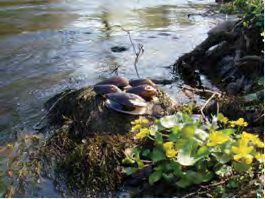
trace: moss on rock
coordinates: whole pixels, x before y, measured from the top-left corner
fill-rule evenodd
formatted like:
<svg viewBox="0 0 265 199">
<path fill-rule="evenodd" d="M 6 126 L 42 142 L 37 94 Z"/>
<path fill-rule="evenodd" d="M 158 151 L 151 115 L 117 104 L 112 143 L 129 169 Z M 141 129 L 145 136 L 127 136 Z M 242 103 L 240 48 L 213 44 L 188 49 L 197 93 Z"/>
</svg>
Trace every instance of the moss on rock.
<svg viewBox="0 0 265 199">
<path fill-rule="evenodd" d="M 121 162 L 124 157 L 123 151 L 128 147 L 132 147 L 137 141 L 133 139 L 134 135 L 130 133 L 131 125 L 131 121 L 139 118 L 140 116 L 132 115 L 120 113 L 110 109 L 105 106 L 105 98 L 96 94 L 91 86 L 77 90 L 68 90 L 61 93 L 48 100 L 45 106 L 48 111 L 48 120 L 51 126 L 55 128 L 50 137 L 41 148 L 40 155 L 44 160 L 54 162 L 52 163 L 56 168 L 57 178 L 63 181 L 67 186 L 66 195 L 83 197 L 108 196 L 103 194 L 116 189 L 123 180 L 123 175 L 121 171 Z M 157 99 L 151 102 L 151 115 L 145 115 L 140 117 L 145 117 L 149 118 L 162 116 L 175 113 L 178 108 L 175 102 L 171 99 L 163 92 L 160 90 Z"/>
</svg>

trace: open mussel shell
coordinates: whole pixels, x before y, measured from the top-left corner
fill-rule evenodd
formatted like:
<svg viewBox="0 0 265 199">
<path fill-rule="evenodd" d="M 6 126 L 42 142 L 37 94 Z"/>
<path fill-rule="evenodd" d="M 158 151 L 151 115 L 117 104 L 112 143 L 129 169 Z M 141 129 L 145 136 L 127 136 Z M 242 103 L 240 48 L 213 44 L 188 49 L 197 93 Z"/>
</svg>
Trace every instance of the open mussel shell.
<svg viewBox="0 0 265 199">
<path fill-rule="evenodd" d="M 122 89 L 127 86 L 129 85 L 129 81 L 125 78 L 117 76 L 113 77 L 111 77 L 102 81 L 99 82 L 95 85 L 105 85 L 109 84 L 114 85 Z"/>
<path fill-rule="evenodd" d="M 137 95 L 129 93 L 109 93 L 105 95 L 106 98 L 111 101 L 119 104 L 123 106 L 134 107 L 143 107 L 147 106 L 147 104 L 145 100 L 141 97 Z"/>
<path fill-rule="evenodd" d="M 153 97 L 157 95 L 157 90 L 153 87 L 149 85 L 145 84 L 143 85 L 141 85 L 134 87 L 129 88 L 125 91 L 128 93 L 132 93 L 140 96 L 144 99 L 148 101 L 150 101 Z"/>
<path fill-rule="evenodd" d="M 156 85 L 152 80 L 148 79 L 132 79 L 134 80 L 130 80 L 129 83 L 130 85 L 134 87 L 137 86 L 146 84 L 152 86 L 152 87 L 156 87 Z"/>
<path fill-rule="evenodd" d="M 107 100 L 106 104 L 108 108 L 115 110 L 115 111 L 127 114 L 134 115 L 140 115 L 147 114 L 147 107 L 136 107 L 126 106 L 113 101 Z"/>
<path fill-rule="evenodd" d="M 109 84 L 105 85 L 96 85 L 94 86 L 94 90 L 96 93 L 100 95 L 104 95 L 110 93 L 120 93 L 122 92 L 117 86 Z"/>
</svg>

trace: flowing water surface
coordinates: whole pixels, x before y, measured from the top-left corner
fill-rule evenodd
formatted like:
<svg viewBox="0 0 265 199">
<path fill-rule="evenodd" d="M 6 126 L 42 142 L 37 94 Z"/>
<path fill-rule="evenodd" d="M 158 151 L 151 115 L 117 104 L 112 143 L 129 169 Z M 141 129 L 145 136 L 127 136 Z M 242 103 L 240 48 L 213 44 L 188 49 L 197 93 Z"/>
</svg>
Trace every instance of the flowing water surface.
<svg viewBox="0 0 265 199">
<path fill-rule="evenodd" d="M 225 18 L 225 16 L 202 17 L 200 14 L 205 12 L 211 1 L 203 0 L 169 0 L 165 1 L 159 0 L 77 0 L 73 1 L 67 0 L 0 0 L 0 145 L 15 141 L 18 134 L 22 132 L 34 133 L 33 127 L 44 114 L 43 103 L 53 95 L 67 88 L 78 88 L 96 83 L 102 79 L 116 74 L 129 78 L 137 78 L 134 67 L 135 55 L 127 33 L 118 26 L 129 31 L 137 51 L 138 43 L 144 46 L 144 52 L 140 57 L 138 63 L 138 70 L 141 78 L 169 79 L 173 77 L 169 67 L 178 57 L 192 49 L 207 37 L 207 31 Z M 168 94 L 181 102 L 186 102 L 178 94 L 179 89 L 177 85 L 181 84 L 181 80 L 173 85 L 162 87 Z M 110 47 L 123 46 L 129 49 L 123 52 L 112 52 Z M 48 186 L 43 191 L 44 196 L 54 196 L 51 190 L 52 185 Z M 211 87 L 210 83 L 204 78 L 204 83 Z"/>
</svg>

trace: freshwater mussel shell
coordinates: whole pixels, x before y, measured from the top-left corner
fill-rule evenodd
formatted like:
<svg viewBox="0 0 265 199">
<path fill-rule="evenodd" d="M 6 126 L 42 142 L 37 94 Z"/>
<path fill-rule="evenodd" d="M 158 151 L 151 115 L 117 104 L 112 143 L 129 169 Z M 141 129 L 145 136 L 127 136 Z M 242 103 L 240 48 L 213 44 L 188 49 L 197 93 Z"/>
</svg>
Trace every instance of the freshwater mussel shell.
<svg viewBox="0 0 265 199">
<path fill-rule="evenodd" d="M 143 107 L 147 106 L 147 104 L 145 100 L 141 97 L 137 95 L 129 93 L 109 93 L 104 96 L 109 100 L 115 102 L 123 106 L 138 107 Z"/>
<path fill-rule="evenodd" d="M 99 82 L 96 84 L 94 85 L 108 85 L 106 84 L 114 85 L 122 89 L 127 86 L 129 85 L 129 83 L 128 79 L 118 76 L 114 76 Z"/>
<path fill-rule="evenodd" d="M 147 114 L 147 108 L 145 107 L 135 107 L 122 105 L 118 103 L 113 101 L 107 100 L 106 104 L 108 108 L 115 110 L 115 111 L 127 114 L 134 115 L 140 115 Z"/>
<path fill-rule="evenodd" d="M 148 85 L 153 86 L 151 87 L 156 87 L 156 85 L 152 80 L 148 79 L 140 78 L 142 79 L 134 79 L 129 81 L 129 84 L 134 87 L 141 85 L 147 84 Z"/>
<path fill-rule="evenodd" d="M 125 91 L 128 93 L 132 93 L 138 95 L 144 99 L 148 101 L 150 101 L 152 98 L 153 97 L 157 95 L 157 90 L 153 87 L 149 85 L 145 84 L 143 85 L 141 85 L 134 87 L 129 88 Z"/>
<path fill-rule="evenodd" d="M 94 90 L 97 94 L 102 95 L 104 95 L 108 93 L 117 93 L 115 92 L 119 93 L 122 92 L 117 86 L 109 84 L 105 85 L 96 85 L 94 86 Z"/>
</svg>

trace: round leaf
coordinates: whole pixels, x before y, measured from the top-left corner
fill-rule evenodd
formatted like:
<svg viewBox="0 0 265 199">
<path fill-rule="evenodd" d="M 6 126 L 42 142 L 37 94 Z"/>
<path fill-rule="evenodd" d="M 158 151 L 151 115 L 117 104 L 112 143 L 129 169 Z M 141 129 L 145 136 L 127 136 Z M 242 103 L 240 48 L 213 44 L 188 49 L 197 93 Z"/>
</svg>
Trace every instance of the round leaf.
<svg viewBox="0 0 265 199">
<path fill-rule="evenodd" d="M 160 180 L 162 176 L 162 172 L 160 171 L 156 171 L 152 173 L 151 173 L 148 180 L 149 180 L 149 184 L 152 185 L 156 182 Z"/>
<path fill-rule="evenodd" d="M 171 128 L 177 125 L 178 123 L 177 119 L 175 115 L 170 115 L 172 116 L 166 116 L 160 119 L 160 122 L 163 127 L 167 128 Z"/>
</svg>

